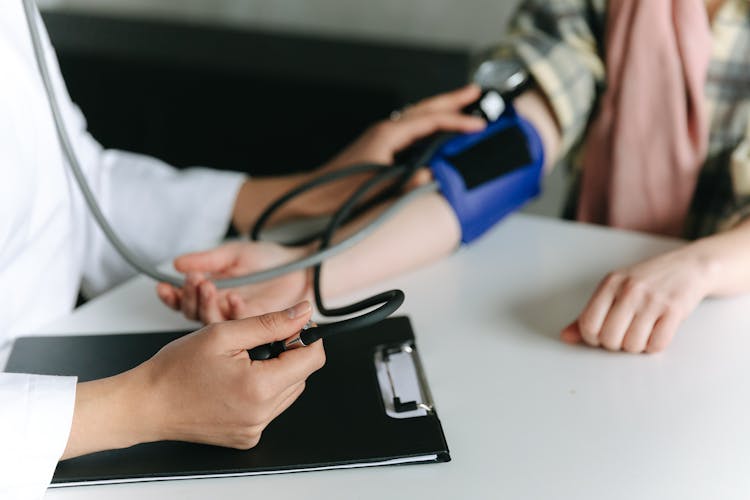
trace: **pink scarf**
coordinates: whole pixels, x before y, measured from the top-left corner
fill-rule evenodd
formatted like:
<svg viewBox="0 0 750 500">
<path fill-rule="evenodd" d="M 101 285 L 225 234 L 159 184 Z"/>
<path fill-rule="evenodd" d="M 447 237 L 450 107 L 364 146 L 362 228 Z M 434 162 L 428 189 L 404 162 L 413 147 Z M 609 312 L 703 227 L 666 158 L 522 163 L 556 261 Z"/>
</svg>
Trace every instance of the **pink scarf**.
<svg viewBox="0 0 750 500">
<path fill-rule="evenodd" d="M 583 162 L 583 177 L 577 216 L 578 220 L 667 235 L 680 235 L 696 185 L 698 172 L 705 158 L 708 139 L 708 119 L 704 97 L 704 87 L 711 50 L 711 34 L 704 0 L 609 0 L 606 40 L 606 62 L 607 86 L 600 109 L 587 134 Z"/>
</svg>

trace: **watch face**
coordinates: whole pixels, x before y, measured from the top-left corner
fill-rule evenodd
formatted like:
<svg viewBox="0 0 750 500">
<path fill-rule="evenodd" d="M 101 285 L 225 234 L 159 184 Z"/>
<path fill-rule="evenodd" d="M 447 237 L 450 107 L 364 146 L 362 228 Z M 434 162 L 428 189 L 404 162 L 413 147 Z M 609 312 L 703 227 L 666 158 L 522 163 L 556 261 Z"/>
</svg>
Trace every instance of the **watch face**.
<svg viewBox="0 0 750 500">
<path fill-rule="evenodd" d="M 484 61 L 478 68 L 474 75 L 474 82 L 484 88 L 492 88 L 496 89 L 502 93 L 511 92 L 525 82 L 529 75 L 516 59 L 494 59 Z"/>
<path fill-rule="evenodd" d="M 499 119 L 499 118 L 506 109 L 506 105 L 505 101 L 499 92 L 495 90 L 485 91 L 478 104 L 486 120 L 493 122 Z"/>
</svg>

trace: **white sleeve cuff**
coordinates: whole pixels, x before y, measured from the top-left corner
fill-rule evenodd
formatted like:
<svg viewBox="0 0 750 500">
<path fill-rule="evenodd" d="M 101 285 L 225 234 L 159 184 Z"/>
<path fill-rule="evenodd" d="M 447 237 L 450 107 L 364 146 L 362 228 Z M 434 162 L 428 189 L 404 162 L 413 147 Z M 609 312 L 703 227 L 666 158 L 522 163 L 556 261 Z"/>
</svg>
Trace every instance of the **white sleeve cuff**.
<svg viewBox="0 0 750 500">
<path fill-rule="evenodd" d="M 70 432 L 75 402 L 76 378 L 5 373 L 0 373 L 0 473 L 0 499 L 33 499 L 42 497 L 52 477 L 56 466 L 66 447 Z"/>
</svg>

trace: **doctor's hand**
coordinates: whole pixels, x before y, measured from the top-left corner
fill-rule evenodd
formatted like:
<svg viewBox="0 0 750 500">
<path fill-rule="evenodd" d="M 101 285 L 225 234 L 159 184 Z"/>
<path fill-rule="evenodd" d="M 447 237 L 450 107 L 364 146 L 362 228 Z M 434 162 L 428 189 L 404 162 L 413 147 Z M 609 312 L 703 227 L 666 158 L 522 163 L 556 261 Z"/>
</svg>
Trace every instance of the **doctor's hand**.
<svg viewBox="0 0 750 500">
<path fill-rule="evenodd" d="M 210 279 L 230 278 L 274 267 L 301 258 L 309 251 L 303 247 L 286 247 L 272 242 L 232 242 L 208 251 L 182 255 L 174 261 L 175 268 L 186 275 L 186 284 L 180 289 L 163 282 L 157 285 L 157 292 L 160 298 L 168 307 L 182 312 L 188 319 L 197 320 L 207 324 L 215 322 L 249 317 L 270 310 L 277 310 L 311 297 L 311 276 L 308 270 L 296 271 L 267 281 L 228 289 L 217 289 Z"/>
<path fill-rule="evenodd" d="M 150 359 L 132 370 L 110 378 L 78 384 L 72 429 L 63 459 L 97 451 L 126 447 L 145 442 L 172 440 L 209 444 L 247 450 L 256 445 L 267 425 L 294 402 L 304 389 L 307 377 L 324 365 L 325 357 L 322 342 L 282 353 L 278 358 L 265 361 L 251 361 L 246 350 L 259 345 L 288 338 L 298 332 L 311 317 L 311 304 L 303 302 L 287 310 L 242 320 L 212 325 L 169 343 Z"/>
<path fill-rule="evenodd" d="M 584 342 L 591 346 L 600 346 L 613 351 L 623 350 L 632 353 L 663 351 L 671 341 L 681 323 L 710 292 L 706 261 L 694 245 L 688 245 L 679 249 L 611 273 L 601 282 L 586 306 L 575 321 L 562 330 L 561 339 L 570 343 Z"/>
</svg>

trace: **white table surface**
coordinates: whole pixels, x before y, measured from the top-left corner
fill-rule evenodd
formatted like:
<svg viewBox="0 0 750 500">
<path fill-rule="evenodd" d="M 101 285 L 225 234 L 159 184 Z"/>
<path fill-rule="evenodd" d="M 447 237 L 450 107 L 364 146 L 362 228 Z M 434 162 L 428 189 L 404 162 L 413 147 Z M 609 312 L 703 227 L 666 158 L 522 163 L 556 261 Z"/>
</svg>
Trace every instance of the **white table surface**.
<svg viewBox="0 0 750 500">
<path fill-rule="evenodd" d="M 265 498 L 282 499 L 497 498 L 520 499 L 747 499 L 750 495 L 750 395 L 746 382 L 750 377 L 750 298 L 706 301 L 682 327 L 667 352 L 656 355 L 617 354 L 558 342 L 558 331 L 576 316 L 600 278 L 609 270 L 674 247 L 679 242 L 525 215 L 514 215 L 473 246 L 441 262 L 387 283 L 404 289 L 408 298 L 402 310 L 412 318 L 420 351 L 453 459 L 451 463 L 303 473 L 228 479 L 190 480 L 49 490 L 47 499 L 148 499 Z M 45 329 L 47 333 L 114 332 L 180 328 L 187 323 L 158 304 L 150 281 L 138 277 Z"/>
</svg>

